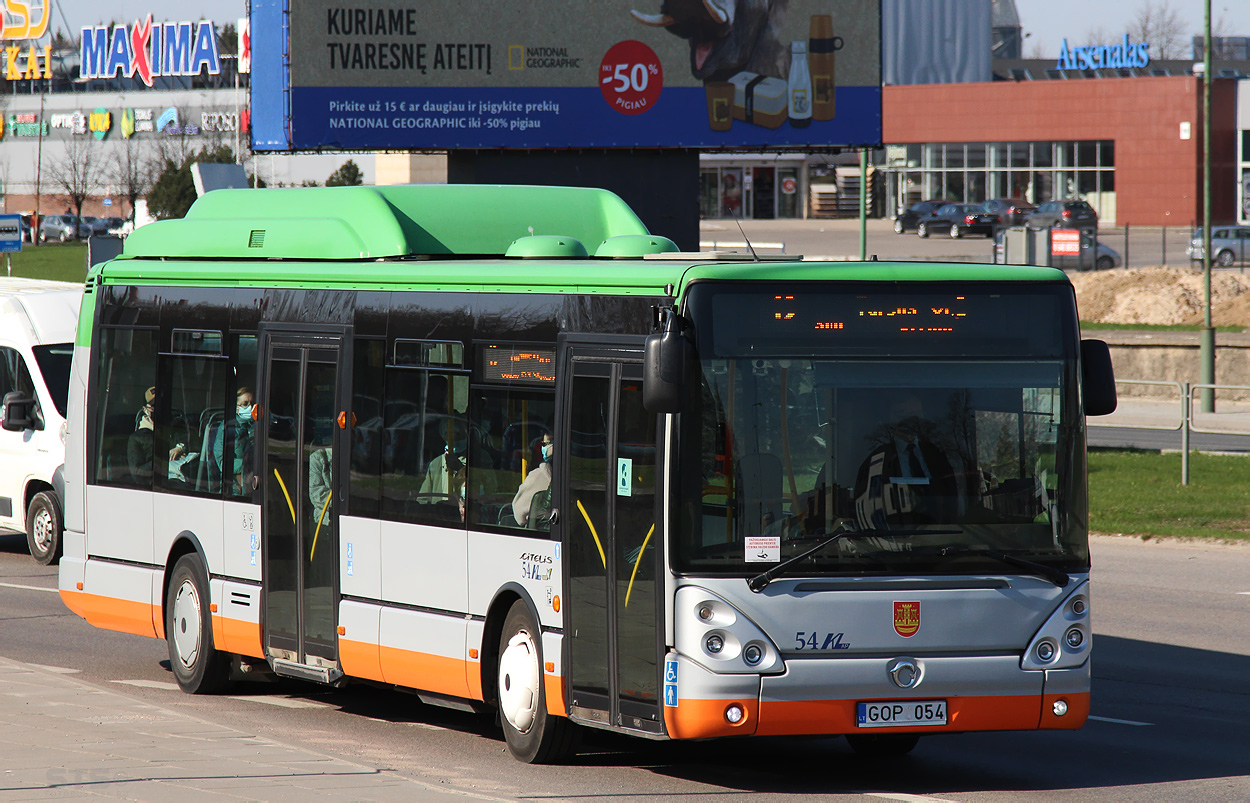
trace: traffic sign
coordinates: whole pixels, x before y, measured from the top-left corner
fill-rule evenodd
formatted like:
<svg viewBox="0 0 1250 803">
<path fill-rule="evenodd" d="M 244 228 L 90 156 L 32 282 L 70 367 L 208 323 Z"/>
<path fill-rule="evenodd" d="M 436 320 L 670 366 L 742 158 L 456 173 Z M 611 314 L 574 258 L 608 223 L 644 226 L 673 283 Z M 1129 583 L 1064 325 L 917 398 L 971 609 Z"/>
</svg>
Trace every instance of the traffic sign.
<svg viewBox="0 0 1250 803">
<path fill-rule="evenodd" d="M 22 248 L 22 224 L 20 215 L 14 214 L 0 215 L 0 252 L 20 252 Z"/>
</svg>

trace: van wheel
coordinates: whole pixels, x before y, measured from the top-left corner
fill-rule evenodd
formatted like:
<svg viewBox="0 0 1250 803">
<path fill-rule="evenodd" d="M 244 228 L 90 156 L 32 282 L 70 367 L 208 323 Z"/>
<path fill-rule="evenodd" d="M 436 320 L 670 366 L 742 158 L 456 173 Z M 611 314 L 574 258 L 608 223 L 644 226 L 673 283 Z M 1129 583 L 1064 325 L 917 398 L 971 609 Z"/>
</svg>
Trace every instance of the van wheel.
<svg viewBox="0 0 1250 803">
<path fill-rule="evenodd" d="M 894 222 L 894 230 L 896 234 L 904 234 L 905 228 L 901 219 L 896 219 Z"/>
<path fill-rule="evenodd" d="M 857 754 L 872 758 L 891 758 L 903 756 L 910 752 L 917 744 L 920 737 L 916 734 L 876 734 L 872 735 L 859 734 L 846 736 L 847 742 Z"/>
<path fill-rule="evenodd" d="M 174 566 L 166 597 L 165 614 L 165 628 L 172 671 L 180 688 L 189 694 L 205 694 L 219 691 L 227 685 L 230 668 L 229 655 L 218 651 L 214 647 L 209 606 L 210 596 L 207 576 L 201 558 L 194 552 L 180 558 Z"/>
<path fill-rule="evenodd" d="M 1112 258 L 1104 255 L 1097 259 L 1096 268 L 1100 270 L 1108 270 L 1114 268 L 1114 262 Z"/>
<path fill-rule="evenodd" d="M 501 635 L 497 676 L 497 693 L 500 719 L 509 751 L 519 761 L 536 764 L 557 763 L 573 755 L 576 747 L 576 728 L 567 718 L 549 715 L 547 711 L 541 645 L 541 634 L 524 602 L 517 600 L 509 610 Z"/>
<path fill-rule="evenodd" d="M 959 239 L 961 236 L 961 230 L 958 224 L 952 224 L 950 231 L 950 237 L 953 239 Z"/>
<path fill-rule="evenodd" d="M 1222 267 L 1229 267 L 1233 265 L 1234 261 L 1234 254 L 1228 250 L 1220 250 L 1216 256 L 1216 263 Z"/>
<path fill-rule="evenodd" d="M 922 222 L 918 224 L 917 233 L 920 238 L 926 238 L 929 236 L 929 232 L 927 224 Z"/>
<path fill-rule="evenodd" d="M 58 501 L 53 493 L 45 491 L 35 495 L 27 511 L 26 524 L 27 542 L 30 553 L 40 565 L 51 565 L 57 563 L 62 553 L 62 530 L 63 524 Z"/>
</svg>

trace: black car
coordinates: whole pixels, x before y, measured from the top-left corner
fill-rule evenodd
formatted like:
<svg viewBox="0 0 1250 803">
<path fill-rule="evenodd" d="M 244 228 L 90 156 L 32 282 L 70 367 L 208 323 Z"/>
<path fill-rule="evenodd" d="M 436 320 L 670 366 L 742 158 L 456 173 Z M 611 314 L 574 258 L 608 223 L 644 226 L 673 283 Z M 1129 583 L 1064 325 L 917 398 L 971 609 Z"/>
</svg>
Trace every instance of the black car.
<svg viewBox="0 0 1250 803">
<path fill-rule="evenodd" d="M 917 233 L 922 238 L 926 238 L 932 233 L 947 233 L 952 238 L 958 238 L 966 234 L 982 234 L 988 237 L 992 236 L 999 223 L 998 215 L 987 211 L 983 204 L 965 203 L 949 203 L 941 206 L 917 222 Z"/>
<path fill-rule="evenodd" d="M 1021 225 L 1029 215 L 1038 210 L 1035 205 L 1025 200 L 1017 198 L 1002 198 L 987 201 L 984 205 L 988 211 L 998 214 L 1002 225 L 1007 226 L 1014 226 Z"/>
<path fill-rule="evenodd" d="M 1098 220 L 1097 214 L 1090 204 L 1083 200 L 1064 200 L 1048 201 L 1041 204 L 1036 211 L 1027 218 L 1025 225 L 1030 228 L 1097 228 Z"/>
<path fill-rule="evenodd" d="M 894 230 L 898 235 L 916 229 L 919 219 L 927 215 L 945 203 L 939 200 L 926 200 L 914 204 L 894 218 Z"/>
</svg>

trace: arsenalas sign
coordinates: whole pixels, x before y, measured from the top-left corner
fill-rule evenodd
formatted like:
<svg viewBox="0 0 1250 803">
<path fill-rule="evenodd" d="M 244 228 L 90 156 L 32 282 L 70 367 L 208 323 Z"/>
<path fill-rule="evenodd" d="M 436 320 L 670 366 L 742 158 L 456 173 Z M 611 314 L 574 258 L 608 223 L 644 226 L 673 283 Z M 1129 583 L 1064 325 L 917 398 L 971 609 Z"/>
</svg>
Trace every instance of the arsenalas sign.
<svg viewBox="0 0 1250 803">
<path fill-rule="evenodd" d="M 209 74 L 215 75 L 221 73 L 221 62 L 214 25 L 211 21 L 154 23 L 150 13 L 144 21 L 125 25 L 83 27 L 81 41 L 81 78 L 86 79 L 116 77 L 119 73 L 125 77 L 137 76 L 149 87 L 153 85 L 153 76 L 194 76 L 206 69 Z"/>
</svg>

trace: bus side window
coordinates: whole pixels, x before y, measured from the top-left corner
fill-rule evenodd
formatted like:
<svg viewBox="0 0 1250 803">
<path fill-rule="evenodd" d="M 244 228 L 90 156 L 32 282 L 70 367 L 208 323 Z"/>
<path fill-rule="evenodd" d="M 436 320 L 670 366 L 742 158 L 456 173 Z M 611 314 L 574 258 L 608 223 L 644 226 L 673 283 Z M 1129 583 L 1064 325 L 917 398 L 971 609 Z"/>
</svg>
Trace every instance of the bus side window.
<svg viewBox="0 0 1250 803">
<path fill-rule="evenodd" d="M 350 474 L 350 508 L 352 515 L 374 517 L 379 516 L 382 482 L 382 456 L 380 446 L 383 433 L 382 420 L 382 401 L 385 395 L 385 378 L 384 365 L 385 341 L 381 339 L 358 339 L 354 346 L 352 397 L 352 411 L 356 422 L 351 431 Z"/>
<path fill-rule="evenodd" d="M 166 425 L 157 428 L 155 453 L 168 459 L 168 470 L 157 474 L 155 478 L 158 485 L 172 491 L 181 492 L 218 493 L 221 488 L 219 473 L 210 471 L 214 437 L 224 417 L 221 402 L 225 395 L 229 376 L 229 365 L 219 354 L 219 343 L 216 355 L 177 354 L 162 358 L 161 374 L 168 380 L 170 405 Z"/>
<path fill-rule="evenodd" d="M 233 338 L 234 381 L 224 394 L 222 415 L 205 422 L 210 440 L 208 475 L 208 490 L 214 493 L 224 489 L 228 495 L 250 496 L 253 468 L 255 426 L 249 414 L 240 415 L 240 408 L 256 404 L 258 338 L 254 335 L 238 335 Z"/>
<path fill-rule="evenodd" d="M 101 338 L 98 385 L 100 389 L 94 461 L 97 481 L 150 489 L 154 468 L 154 429 L 163 403 L 155 390 L 156 334 L 154 330 L 110 328 L 104 328 Z"/>
<path fill-rule="evenodd" d="M 466 416 L 468 376 L 432 370 L 408 368 L 387 368 L 386 373 L 386 390 L 379 429 L 365 434 L 367 449 L 376 451 L 376 455 L 364 454 L 361 459 L 381 461 L 381 515 L 392 520 L 424 523 L 460 525 L 463 521 L 459 503 L 464 485 L 464 465 L 467 459 L 468 423 Z"/>
<path fill-rule="evenodd" d="M 470 448 L 477 450 L 468 465 L 469 523 L 535 529 L 541 522 L 529 522 L 537 500 L 549 500 L 552 464 L 543 457 L 543 443 L 553 441 L 554 393 L 493 389 L 475 389 L 471 414 L 474 432 L 478 434 L 479 443 L 471 443 Z"/>
</svg>

